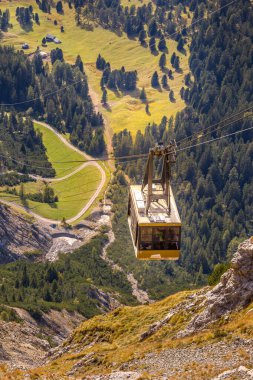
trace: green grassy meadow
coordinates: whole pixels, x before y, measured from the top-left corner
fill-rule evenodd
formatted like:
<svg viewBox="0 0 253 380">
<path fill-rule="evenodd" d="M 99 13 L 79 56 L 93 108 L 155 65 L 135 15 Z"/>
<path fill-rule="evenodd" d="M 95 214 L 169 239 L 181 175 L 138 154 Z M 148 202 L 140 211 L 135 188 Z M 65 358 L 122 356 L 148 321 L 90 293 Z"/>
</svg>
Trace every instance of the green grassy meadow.
<svg viewBox="0 0 253 380">
<path fill-rule="evenodd" d="M 58 195 L 59 201 L 56 203 L 51 205 L 43 203 L 27 200 L 26 205 L 29 209 L 43 217 L 61 221 L 64 217 L 68 219 L 74 216 L 84 207 L 96 190 L 101 179 L 101 175 L 98 169 L 91 166 L 89 166 L 84 168 L 79 172 L 65 180 L 57 182 L 53 182 L 49 184 L 53 188 L 56 195 Z M 37 181 L 24 184 L 25 193 L 33 193 L 42 191 L 42 190 L 45 185 L 42 181 Z M 6 194 L 3 189 L 0 193 L 0 197 L 5 200 L 16 203 L 20 205 L 24 205 L 19 197 L 14 195 Z M 16 186 L 17 191 L 19 191 L 19 186 Z"/>
<path fill-rule="evenodd" d="M 49 160 L 54 168 L 56 172 L 56 178 L 60 178 L 70 173 L 77 168 L 83 164 L 81 163 L 62 163 L 62 162 L 78 160 L 84 161 L 84 157 L 79 153 L 75 151 L 67 146 L 50 130 L 42 125 L 38 123 L 34 123 L 35 129 L 40 131 L 42 134 L 43 142 L 47 150 L 47 155 Z"/>
<path fill-rule="evenodd" d="M 141 47 L 138 40 L 129 40 L 125 34 L 119 37 L 111 31 L 96 27 L 91 31 L 84 30 L 76 26 L 74 14 L 74 9 L 70 9 L 65 2 L 64 9 L 64 15 L 59 15 L 54 8 L 51 14 L 47 14 L 40 11 L 35 1 L 11 1 L 3 0 L 0 4 L 0 9 L 9 8 L 11 15 L 11 22 L 14 27 L 4 34 L 1 44 L 12 44 L 19 50 L 22 43 L 27 42 L 30 46 L 29 53 L 34 51 L 39 45 L 42 51 L 48 52 L 57 46 L 62 49 L 66 61 L 73 63 L 78 53 L 83 60 L 88 77 L 91 94 L 96 106 L 103 114 L 106 119 L 108 127 L 111 132 L 118 132 L 126 128 L 135 135 L 138 129 L 143 131 L 148 123 L 159 122 L 164 115 L 169 117 L 184 107 L 184 102 L 180 99 L 179 91 L 183 84 L 184 75 L 175 73 L 175 80 L 169 80 L 170 88 L 174 90 L 176 102 L 171 104 L 168 97 L 168 91 L 153 89 L 150 84 L 152 73 L 157 70 L 161 79 L 162 73 L 158 65 L 160 54 L 156 56 L 151 54 L 149 48 Z M 124 65 L 127 70 L 138 70 L 138 89 L 145 87 L 150 107 L 150 115 L 146 114 L 144 105 L 139 99 L 139 91 L 124 96 L 108 90 L 108 102 L 110 106 L 109 110 L 102 107 L 100 101 L 102 93 L 100 87 L 101 72 L 95 68 L 96 59 L 99 53 L 110 62 L 112 69 L 118 69 Z M 15 17 L 16 6 L 27 6 L 32 5 L 34 9 L 39 15 L 40 25 L 33 24 L 32 30 L 26 31 L 21 28 Z M 189 73 L 188 62 L 188 57 L 176 51 L 176 41 L 168 40 L 167 68 L 171 69 L 170 58 L 174 50 L 180 57 L 180 65 L 183 70 L 183 74 Z M 62 40 L 62 45 L 48 44 L 47 48 L 41 47 L 41 40 L 47 33 L 52 33 Z M 140 4 L 139 0 L 124 1 L 123 5 Z M 61 25 L 65 27 L 65 33 L 60 32 Z M 58 26 L 54 25 L 54 20 L 57 20 Z"/>
<path fill-rule="evenodd" d="M 64 218 L 69 219 L 75 216 L 87 203 L 96 190 L 101 179 L 101 173 L 95 166 L 89 165 L 68 178 L 55 182 L 53 181 L 49 183 L 58 197 L 59 201 L 53 205 L 27 200 L 25 206 L 41 216 L 47 218 L 61 221 Z M 67 146 L 51 131 L 39 123 L 35 123 L 35 129 L 39 130 L 42 134 L 43 142 L 47 150 L 47 155 L 49 160 L 56 171 L 56 178 L 60 179 L 69 174 L 82 165 L 82 163 L 60 163 L 65 161 L 80 160 L 84 160 L 84 156 Z M 45 183 L 40 180 L 36 182 L 29 182 L 24 184 L 24 189 L 25 193 L 37 193 L 43 191 Z M 19 205 L 24 205 L 19 197 L 5 192 L 5 186 L 0 189 L 0 198 L 10 202 L 14 202 Z M 20 186 L 16 186 L 17 193 L 20 189 Z M 84 214 L 87 216 L 91 210 L 89 210 Z M 109 183 L 107 179 L 105 187 Z M 107 170 L 106 172 L 108 179 L 109 177 Z"/>
</svg>

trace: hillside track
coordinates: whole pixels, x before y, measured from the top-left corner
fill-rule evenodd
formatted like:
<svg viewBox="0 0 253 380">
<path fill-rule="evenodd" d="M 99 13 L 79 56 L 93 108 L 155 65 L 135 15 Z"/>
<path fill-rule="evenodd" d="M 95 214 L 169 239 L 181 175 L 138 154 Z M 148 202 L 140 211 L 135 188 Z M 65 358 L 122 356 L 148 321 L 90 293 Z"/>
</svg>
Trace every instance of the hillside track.
<svg viewBox="0 0 253 380">
<path fill-rule="evenodd" d="M 92 166 L 96 167 L 101 173 L 101 179 L 99 184 L 95 192 L 91 197 L 84 207 L 73 217 L 65 221 L 68 223 L 72 223 L 79 219 L 91 206 L 94 202 L 101 192 L 106 182 L 106 175 L 104 170 L 100 164 L 94 160 L 90 162 L 86 162 L 81 165 L 72 172 L 68 174 L 63 177 L 57 178 L 46 178 L 34 176 L 33 177 L 40 180 L 48 182 L 59 182 L 64 180 L 74 175 L 85 167 Z M 84 157 L 84 159 L 88 161 L 93 159 L 93 157 L 80 150 L 74 146 L 68 141 L 57 131 L 47 123 L 43 122 L 33 119 L 33 122 L 39 124 L 53 132 L 66 146 L 73 150 L 77 152 Z M 14 205 L 18 209 L 24 210 L 31 215 L 40 221 L 44 223 L 59 223 L 59 220 L 56 220 L 43 217 L 26 207 L 20 205 L 14 202 L 4 201 L 6 200 L 1 200 L 1 202 L 6 204 L 10 206 Z"/>
</svg>

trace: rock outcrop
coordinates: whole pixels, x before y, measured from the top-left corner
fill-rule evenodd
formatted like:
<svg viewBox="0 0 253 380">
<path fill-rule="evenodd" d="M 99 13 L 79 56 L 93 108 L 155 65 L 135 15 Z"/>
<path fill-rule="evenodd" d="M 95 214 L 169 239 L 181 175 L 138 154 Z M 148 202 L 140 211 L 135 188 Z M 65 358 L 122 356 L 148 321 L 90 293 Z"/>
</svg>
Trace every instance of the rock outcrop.
<svg viewBox="0 0 253 380">
<path fill-rule="evenodd" d="M 231 312 L 246 306 L 253 300 L 253 237 L 240 244 L 231 262 L 231 268 L 222 276 L 218 285 L 206 293 L 204 300 L 199 306 L 204 309 L 201 313 L 196 315 L 190 322 L 184 334 L 187 335 L 207 327 L 210 323 Z"/>
<path fill-rule="evenodd" d="M 26 310 L 18 308 L 14 309 L 20 319 L 20 323 L 14 322 L 7 322 L 0 320 L 0 364 L 5 363 L 7 364 L 9 368 L 30 368 L 42 364 L 46 356 L 52 345 L 60 344 L 63 340 L 67 338 L 74 328 L 78 326 L 85 318 L 77 312 L 69 312 L 65 310 L 60 311 L 52 310 L 47 313 L 42 313 L 39 319 L 35 320 Z"/>
<path fill-rule="evenodd" d="M 20 257 L 24 257 L 24 253 L 31 253 L 35 251 L 38 251 L 46 253 L 50 248 L 53 241 L 48 229 L 34 221 L 31 217 L 16 212 L 10 207 L 0 203 L 0 263 L 10 262 Z"/>
</svg>

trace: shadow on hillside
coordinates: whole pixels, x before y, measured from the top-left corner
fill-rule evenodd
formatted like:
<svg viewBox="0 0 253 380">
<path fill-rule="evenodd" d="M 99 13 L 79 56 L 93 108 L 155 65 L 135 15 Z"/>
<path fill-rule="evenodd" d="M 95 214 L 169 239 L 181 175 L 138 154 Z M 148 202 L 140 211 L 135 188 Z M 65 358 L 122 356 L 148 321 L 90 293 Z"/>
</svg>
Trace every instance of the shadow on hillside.
<svg viewBox="0 0 253 380">
<path fill-rule="evenodd" d="M 134 99 L 139 99 L 140 97 L 140 91 L 137 87 L 135 90 L 129 91 L 125 90 L 121 92 L 122 96 L 127 96 L 127 95 L 133 98 Z"/>
<path fill-rule="evenodd" d="M 157 50 L 152 50 L 150 51 L 152 55 L 157 56 L 159 55 L 159 51 Z"/>
<path fill-rule="evenodd" d="M 22 24 L 21 27 L 24 31 L 28 33 L 28 32 L 32 32 L 33 30 L 33 24 L 31 23 L 27 24 Z"/>
<path fill-rule="evenodd" d="M 112 112 L 112 110 L 109 104 L 107 103 L 102 105 L 105 110 L 109 112 Z"/>
</svg>

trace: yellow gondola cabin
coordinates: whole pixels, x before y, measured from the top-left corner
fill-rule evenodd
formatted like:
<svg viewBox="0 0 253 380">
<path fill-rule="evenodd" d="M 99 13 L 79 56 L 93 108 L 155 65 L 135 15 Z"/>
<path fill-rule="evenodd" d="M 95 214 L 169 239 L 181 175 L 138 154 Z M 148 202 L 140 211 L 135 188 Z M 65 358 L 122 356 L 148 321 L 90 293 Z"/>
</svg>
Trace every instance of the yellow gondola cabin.
<svg viewBox="0 0 253 380">
<path fill-rule="evenodd" d="M 175 150 L 173 144 L 165 148 L 159 144 L 150 151 L 148 163 L 142 186 L 138 185 L 130 186 L 129 194 L 128 215 L 128 221 L 131 235 L 135 251 L 136 257 L 143 260 L 178 260 L 180 253 L 181 222 L 173 194 L 169 183 L 170 177 L 170 163 L 175 162 Z M 153 179 L 153 159 L 155 155 L 163 158 L 162 178 L 158 179 Z"/>
</svg>

